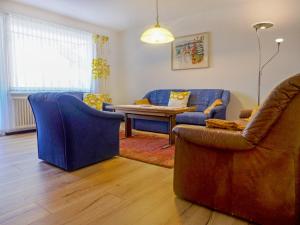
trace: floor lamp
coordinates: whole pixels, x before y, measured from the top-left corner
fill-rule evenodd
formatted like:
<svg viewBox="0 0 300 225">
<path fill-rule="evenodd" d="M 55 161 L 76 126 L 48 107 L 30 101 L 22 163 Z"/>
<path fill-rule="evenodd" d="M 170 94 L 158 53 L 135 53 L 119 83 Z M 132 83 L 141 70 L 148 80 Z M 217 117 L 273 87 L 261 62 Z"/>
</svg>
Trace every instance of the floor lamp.
<svg viewBox="0 0 300 225">
<path fill-rule="evenodd" d="M 277 38 L 275 41 L 277 44 L 277 49 L 275 53 L 263 64 L 262 63 L 262 48 L 260 36 L 260 30 L 264 30 L 270 28 L 274 26 L 274 24 L 270 22 L 260 22 L 253 25 L 254 30 L 255 29 L 257 37 L 258 42 L 259 58 L 259 68 L 258 79 L 257 98 L 257 102 L 258 106 L 260 105 L 260 101 L 261 83 L 261 78 L 263 74 L 263 70 L 266 66 L 269 63 L 279 54 L 280 48 L 280 44 L 285 40 L 281 38 Z"/>
</svg>

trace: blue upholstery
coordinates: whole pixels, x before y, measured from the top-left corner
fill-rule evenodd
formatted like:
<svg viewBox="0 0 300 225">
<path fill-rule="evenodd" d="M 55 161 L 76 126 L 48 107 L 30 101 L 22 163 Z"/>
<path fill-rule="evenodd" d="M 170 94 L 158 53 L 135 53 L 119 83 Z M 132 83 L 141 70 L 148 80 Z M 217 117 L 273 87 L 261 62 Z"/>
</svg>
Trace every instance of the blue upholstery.
<svg viewBox="0 0 300 225">
<path fill-rule="evenodd" d="M 188 106 L 196 106 L 196 112 L 188 112 L 181 114 L 177 115 L 176 120 L 177 124 L 184 124 L 205 125 L 205 120 L 211 118 L 226 119 L 226 109 L 230 99 L 230 92 L 226 90 L 218 89 L 192 89 L 188 90 L 184 89 L 163 89 L 151 91 L 143 97 L 148 99 L 152 105 L 168 106 L 169 97 L 171 91 L 190 91 L 191 93 L 188 104 Z M 145 120 L 137 119 L 133 119 L 133 128 L 139 130 L 149 131 L 163 133 L 168 133 L 169 126 L 167 122 Z M 223 104 L 214 108 L 209 115 L 204 115 L 203 111 L 218 98 L 222 99 Z"/>
<path fill-rule="evenodd" d="M 119 129 L 121 120 L 123 116 L 116 113 L 104 112 L 98 111 L 88 106 L 82 102 L 82 93 L 39 93 L 28 96 L 36 121 L 38 141 L 38 157 L 56 166 L 69 171 L 75 170 L 100 161 L 111 158 L 119 153 Z"/>
<path fill-rule="evenodd" d="M 163 121 L 155 121 L 147 120 L 137 119 L 133 119 L 133 128 L 138 130 L 154 132 L 163 133 L 168 133 L 169 129 L 168 123 Z"/>
<path fill-rule="evenodd" d="M 179 124 L 188 124 L 201 125 L 205 124 L 205 120 L 208 119 L 208 116 L 202 112 L 184 112 L 186 113 L 178 114 L 176 117 L 176 122 Z"/>
</svg>

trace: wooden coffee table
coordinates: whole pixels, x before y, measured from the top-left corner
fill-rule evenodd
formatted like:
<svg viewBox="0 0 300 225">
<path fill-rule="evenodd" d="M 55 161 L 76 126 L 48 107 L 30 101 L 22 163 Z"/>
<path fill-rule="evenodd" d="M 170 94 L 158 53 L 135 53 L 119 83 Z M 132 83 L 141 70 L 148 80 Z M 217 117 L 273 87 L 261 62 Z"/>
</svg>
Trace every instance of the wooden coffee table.
<svg viewBox="0 0 300 225">
<path fill-rule="evenodd" d="M 143 119 L 148 120 L 165 121 L 169 123 L 169 143 L 170 145 L 174 144 L 175 140 L 175 137 L 172 131 L 172 130 L 176 124 L 176 115 L 179 114 L 186 112 L 191 112 L 196 110 L 196 107 L 170 107 L 164 106 L 142 105 L 117 105 L 115 106 L 114 107 L 115 111 L 119 112 L 124 113 L 125 117 L 125 137 L 129 137 L 132 136 L 132 119 Z"/>
</svg>

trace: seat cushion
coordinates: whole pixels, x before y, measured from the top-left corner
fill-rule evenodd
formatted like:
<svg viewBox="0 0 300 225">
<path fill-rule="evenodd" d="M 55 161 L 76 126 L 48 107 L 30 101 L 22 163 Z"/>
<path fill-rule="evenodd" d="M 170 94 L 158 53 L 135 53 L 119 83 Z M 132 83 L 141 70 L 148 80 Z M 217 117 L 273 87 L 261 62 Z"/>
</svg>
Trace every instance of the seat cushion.
<svg viewBox="0 0 300 225">
<path fill-rule="evenodd" d="M 206 115 L 202 112 L 184 112 L 186 113 L 178 114 L 176 117 L 176 122 L 180 124 L 190 124 L 205 125 L 205 120 L 207 119 L 207 115 Z"/>
</svg>

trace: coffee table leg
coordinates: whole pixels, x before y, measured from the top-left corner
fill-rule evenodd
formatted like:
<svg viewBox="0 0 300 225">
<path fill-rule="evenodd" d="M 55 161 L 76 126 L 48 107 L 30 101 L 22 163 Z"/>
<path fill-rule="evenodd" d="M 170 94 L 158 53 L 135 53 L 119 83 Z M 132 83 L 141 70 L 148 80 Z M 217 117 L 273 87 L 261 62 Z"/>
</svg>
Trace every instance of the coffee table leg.
<svg viewBox="0 0 300 225">
<path fill-rule="evenodd" d="M 125 137 L 131 137 L 132 135 L 132 122 L 131 117 L 130 119 L 126 113 L 125 115 Z"/>
<path fill-rule="evenodd" d="M 175 136 L 173 132 L 172 131 L 173 129 L 176 125 L 176 116 L 174 115 L 175 116 L 170 116 L 169 119 L 169 144 L 171 145 L 175 143 Z"/>
</svg>

